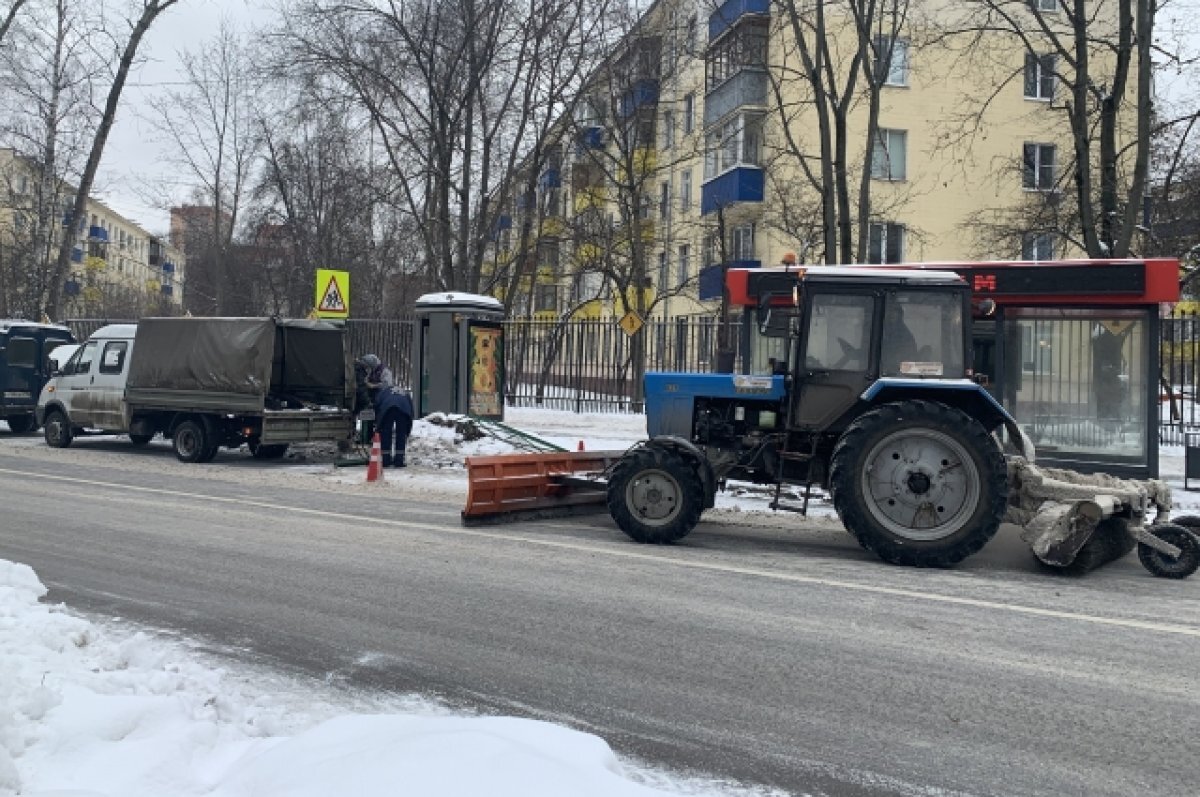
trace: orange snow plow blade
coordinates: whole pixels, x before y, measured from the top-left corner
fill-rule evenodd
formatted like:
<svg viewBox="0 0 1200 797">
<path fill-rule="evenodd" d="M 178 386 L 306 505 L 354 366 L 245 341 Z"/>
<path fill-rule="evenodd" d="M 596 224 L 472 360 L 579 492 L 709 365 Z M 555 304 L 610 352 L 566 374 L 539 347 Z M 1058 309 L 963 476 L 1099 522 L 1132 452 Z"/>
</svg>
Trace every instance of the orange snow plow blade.
<svg viewBox="0 0 1200 797">
<path fill-rule="evenodd" d="M 461 514 L 464 525 L 502 520 L 517 520 L 523 517 L 567 514 L 603 508 L 606 496 L 603 472 L 623 455 L 624 451 L 586 451 L 496 455 L 467 458 L 468 482 L 467 504 Z"/>
</svg>

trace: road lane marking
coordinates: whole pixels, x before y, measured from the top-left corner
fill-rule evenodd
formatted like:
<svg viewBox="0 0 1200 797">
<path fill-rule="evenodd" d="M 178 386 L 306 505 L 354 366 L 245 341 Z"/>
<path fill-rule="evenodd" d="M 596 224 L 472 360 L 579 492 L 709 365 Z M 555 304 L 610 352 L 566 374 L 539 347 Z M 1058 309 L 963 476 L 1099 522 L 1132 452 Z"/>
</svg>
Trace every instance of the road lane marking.
<svg viewBox="0 0 1200 797">
<path fill-rule="evenodd" d="M 444 533 L 476 539 L 501 540 L 557 549 L 656 564 L 664 563 L 696 570 L 758 577 L 776 581 L 828 587 L 872 594 L 999 611 L 1135 630 L 1200 638 L 1200 628 L 1168 623 L 1109 617 L 927 592 L 765 570 L 734 565 L 684 560 L 659 554 L 646 554 L 634 549 L 610 549 L 572 541 L 540 538 L 494 531 L 490 532 L 463 527 L 383 518 L 277 504 L 249 499 L 191 493 L 165 489 L 0 468 L 2 474 L 124 490 L 201 501 L 247 506 L 276 511 L 289 512 L 328 519 Z"/>
</svg>

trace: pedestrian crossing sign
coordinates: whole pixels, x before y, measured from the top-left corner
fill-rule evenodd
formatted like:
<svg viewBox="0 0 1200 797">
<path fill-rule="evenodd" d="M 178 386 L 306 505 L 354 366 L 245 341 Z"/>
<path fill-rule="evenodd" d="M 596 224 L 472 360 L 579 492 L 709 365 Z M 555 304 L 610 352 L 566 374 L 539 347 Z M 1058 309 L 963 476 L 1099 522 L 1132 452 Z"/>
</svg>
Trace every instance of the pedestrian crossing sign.
<svg viewBox="0 0 1200 797">
<path fill-rule="evenodd" d="M 319 318 L 329 318 L 344 319 L 349 317 L 349 273 L 344 271 L 325 269 L 317 269 L 316 283 L 315 315 Z"/>
</svg>

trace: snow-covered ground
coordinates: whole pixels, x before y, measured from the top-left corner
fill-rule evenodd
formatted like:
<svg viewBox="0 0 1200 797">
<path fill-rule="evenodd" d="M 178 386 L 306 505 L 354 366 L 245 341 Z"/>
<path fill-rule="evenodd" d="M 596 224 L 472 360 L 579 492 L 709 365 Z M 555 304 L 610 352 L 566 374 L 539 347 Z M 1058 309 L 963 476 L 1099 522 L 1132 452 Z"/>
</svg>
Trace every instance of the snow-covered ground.
<svg viewBox="0 0 1200 797">
<path fill-rule="evenodd" d="M 743 786 L 669 773 L 617 757 L 601 738 L 548 723 L 514 718 L 462 716 L 418 697 L 349 691 L 340 686 L 242 664 L 204 652 L 197 643 L 114 620 L 84 617 L 38 600 L 46 591 L 30 568 L 0 559 L 0 797 L 128 797 L 380 795 L 388 794 L 545 797 L 693 794 L 729 795 L 759 793 Z M 298 449 L 284 463 L 258 463 L 243 452 L 223 452 L 213 465 L 187 466 L 196 478 L 232 478 L 270 485 L 318 484 L 327 489 L 394 490 L 410 497 L 457 501 L 466 497 L 464 457 L 509 452 L 510 446 L 489 438 L 466 442 L 445 418 L 417 421 L 409 447 L 409 468 L 388 470 L 382 484 L 366 484 L 364 467 L 334 467 L 332 451 Z M 644 416 L 511 409 L 506 421 L 569 449 L 622 450 L 646 435 Z M 767 490 L 735 483 L 718 498 L 717 514 L 740 513 L 753 524 L 774 525 Z M 156 468 L 174 460 L 167 451 L 131 456 L 120 439 L 77 442 L 94 466 L 110 459 L 127 467 Z M 1200 493 L 1183 492 L 1183 448 L 1161 450 L 1162 476 L 1174 486 L 1178 513 L 1200 513 Z M 37 436 L 6 436 L 0 439 L 1 450 L 14 455 L 55 456 Z M 823 495 L 814 495 L 813 513 L 819 518 L 833 514 Z"/>
<path fill-rule="evenodd" d="M 523 797 L 713 795 L 763 794 L 746 786 L 661 770 L 616 756 L 603 738 L 550 723 L 509 717 L 465 716 L 418 697 L 357 691 L 204 653 L 198 643 L 116 620 L 79 616 L 68 607 L 40 602 L 46 590 L 30 567 L 0 559 L 0 796 L 45 797 L 318 797 L 404 794 L 473 797 Z M 383 485 L 366 485 L 364 468 L 334 468 L 328 452 L 299 450 L 286 462 L 236 473 L 322 481 L 365 490 L 385 489 L 438 498 L 465 496 L 464 457 L 512 451 L 510 447 L 489 438 L 465 443 L 453 428 L 422 420 L 417 422 L 409 449 L 409 469 L 387 471 Z M 645 435 L 644 417 L 515 410 L 508 421 L 571 449 L 623 449 Z M 223 452 L 217 463 L 196 471 L 212 478 L 229 478 L 229 466 L 258 465 L 237 452 Z M 3 437 L 3 451 L 37 456 L 48 452 L 39 436 Z M 95 438 L 92 457 L 117 457 L 134 466 L 119 438 Z"/>
</svg>

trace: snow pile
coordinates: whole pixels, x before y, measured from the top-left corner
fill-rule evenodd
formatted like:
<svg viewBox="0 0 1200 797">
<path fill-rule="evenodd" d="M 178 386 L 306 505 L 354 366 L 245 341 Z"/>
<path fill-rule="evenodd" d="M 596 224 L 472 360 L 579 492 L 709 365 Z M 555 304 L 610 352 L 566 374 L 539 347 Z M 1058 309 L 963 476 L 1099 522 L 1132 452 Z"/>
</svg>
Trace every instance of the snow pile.
<svg viewBox="0 0 1200 797">
<path fill-rule="evenodd" d="M 571 795 L 651 797 L 682 793 L 718 795 L 716 783 L 691 780 L 651 786 L 633 779 L 664 781 L 664 775 L 625 767 L 601 738 L 544 722 L 514 718 L 453 716 L 429 703 L 375 695 L 332 693 L 325 685 L 264 672 L 229 672 L 179 643 L 94 624 L 38 601 L 47 591 L 31 568 L 0 559 L 0 795 L 96 797 L 170 797 L 186 795 L 217 797 L 317 797 L 409 794 L 445 797 L 567 797 Z"/>
</svg>

